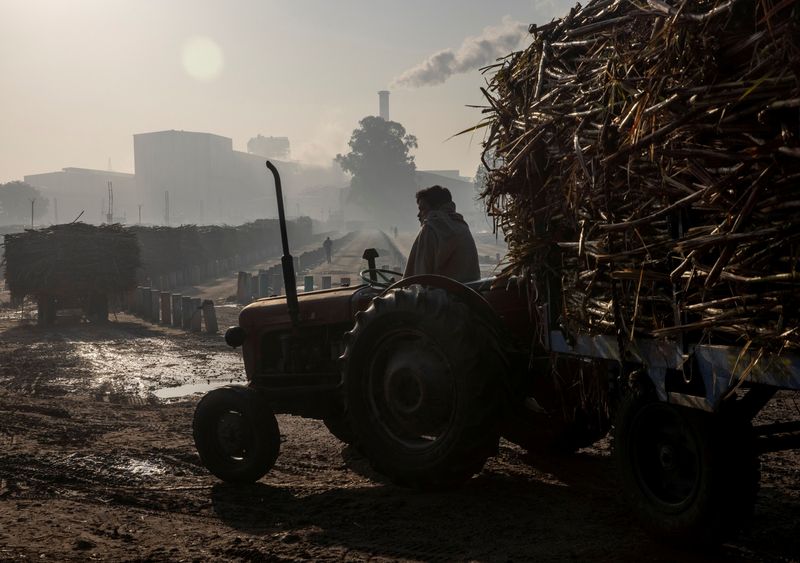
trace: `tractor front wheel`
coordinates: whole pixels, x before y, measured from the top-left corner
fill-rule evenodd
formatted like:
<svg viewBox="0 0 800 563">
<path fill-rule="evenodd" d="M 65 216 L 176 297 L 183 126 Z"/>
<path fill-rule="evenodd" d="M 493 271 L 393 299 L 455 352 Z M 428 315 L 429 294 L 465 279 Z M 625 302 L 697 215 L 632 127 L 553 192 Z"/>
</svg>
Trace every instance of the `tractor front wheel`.
<svg viewBox="0 0 800 563">
<path fill-rule="evenodd" d="M 266 400 L 256 389 L 240 386 L 228 386 L 213 390 L 204 396 L 195 410 L 193 425 L 194 440 L 203 465 L 214 475 L 226 482 L 233 483 L 249 483 L 257 481 L 272 468 L 278 456 L 280 447 L 280 437 L 277 421 Z"/>
</svg>

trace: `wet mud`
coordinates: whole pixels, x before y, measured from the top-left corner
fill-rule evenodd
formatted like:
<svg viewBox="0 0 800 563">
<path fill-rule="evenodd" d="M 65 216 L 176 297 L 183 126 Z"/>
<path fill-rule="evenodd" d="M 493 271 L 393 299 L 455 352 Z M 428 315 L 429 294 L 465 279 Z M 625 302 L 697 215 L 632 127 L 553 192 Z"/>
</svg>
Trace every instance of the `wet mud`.
<svg viewBox="0 0 800 563">
<path fill-rule="evenodd" d="M 178 386 L 243 381 L 241 353 L 226 346 L 219 335 L 191 334 L 176 329 L 146 324 L 127 314 L 117 314 L 114 321 L 102 324 L 91 324 L 75 319 L 60 319 L 54 326 L 38 327 L 31 321 L 18 321 L 15 314 L 7 314 L 0 322 L 6 325 L 0 341 L 0 385 L 3 389 L 35 396 L 85 395 L 113 402 L 145 402 L 167 397 L 180 397 L 174 391 Z M 192 393 L 189 387 L 183 395 Z"/>
<path fill-rule="evenodd" d="M 471 560 L 480 561 L 746 561 L 785 562 L 800 560 L 800 480 L 797 451 L 762 456 L 763 479 L 754 523 L 734 542 L 707 552 L 655 542 L 640 530 L 620 498 L 607 439 L 572 456 L 532 456 L 505 441 L 480 475 L 458 490 L 417 492 L 387 484 L 354 449 L 339 443 L 319 421 L 279 415 L 282 438 L 281 454 L 274 469 L 254 486 L 234 487 L 219 482 L 201 466 L 191 438 L 192 413 L 200 395 L 182 395 L 181 391 L 243 378 L 239 352 L 227 348 L 219 335 L 189 334 L 122 316 L 103 326 L 64 321 L 50 328 L 38 328 L 5 308 L 0 316 L 0 560 L 86 561 L 90 560 L 131 561 Z M 780 395 L 763 416 L 780 420 L 799 416 L 794 395 Z M 171 388 L 178 396 L 158 398 Z"/>
</svg>

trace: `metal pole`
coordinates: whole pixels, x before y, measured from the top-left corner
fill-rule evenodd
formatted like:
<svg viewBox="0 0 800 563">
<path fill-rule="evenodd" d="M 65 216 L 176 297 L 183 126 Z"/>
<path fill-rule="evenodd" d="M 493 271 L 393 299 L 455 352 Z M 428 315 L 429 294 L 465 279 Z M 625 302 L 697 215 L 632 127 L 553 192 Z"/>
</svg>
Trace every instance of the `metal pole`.
<svg viewBox="0 0 800 563">
<path fill-rule="evenodd" d="M 108 209 L 107 213 L 106 222 L 109 224 L 113 223 L 113 191 L 112 182 L 108 180 L 107 184 L 108 190 Z"/>
<path fill-rule="evenodd" d="M 165 210 L 164 221 L 166 226 L 170 226 L 170 213 L 169 196 L 169 192 L 165 190 Z"/>
<path fill-rule="evenodd" d="M 290 318 L 293 325 L 297 326 L 299 318 L 299 306 L 297 294 L 297 286 L 294 268 L 294 261 L 289 251 L 288 239 L 280 176 L 275 166 L 270 161 L 266 161 L 266 166 L 271 171 L 274 176 L 278 208 L 281 239 L 283 254 L 281 261 L 286 295 Z"/>
</svg>

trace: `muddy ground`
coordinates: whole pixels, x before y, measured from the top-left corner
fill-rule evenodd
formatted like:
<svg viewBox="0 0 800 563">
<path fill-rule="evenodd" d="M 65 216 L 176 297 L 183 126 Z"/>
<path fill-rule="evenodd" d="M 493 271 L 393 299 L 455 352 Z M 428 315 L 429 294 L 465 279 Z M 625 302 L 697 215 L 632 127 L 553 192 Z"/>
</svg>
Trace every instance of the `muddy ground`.
<svg viewBox="0 0 800 563">
<path fill-rule="evenodd" d="M 483 472 L 460 490 L 421 493 L 392 486 L 370 471 L 367 461 L 332 437 L 320 422 L 279 415 L 283 444 L 276 467 L 256 485 L 237 488 L 220 483 L 201 466 L 191 438 L 192 413 L 200 395 L 166 398 L 181 385 L 236 381 L 242 376 L 239 353 L 226 347 L 220 336 L 194 335 L 149 324 L 122 314 L 103 327 L 64 318 L 52 328 L 39 328 L 8 308 L 0 310 L 0 560 L 88 561 L 434 560 L 521 561 L 800 561 L 800 477 L 797 452 L 763 455 L 763 477 L 754 524 L 734 542 L 709 553 L 656 543 L 641 531 L 620 499 L 606 441 L 568 457 L 533 457 L 504 441 L 498 457 L 490 460 Z M 784 395 L 764 415 L 798 418 L 798 405 L 792 395 Z"/>
</svg>

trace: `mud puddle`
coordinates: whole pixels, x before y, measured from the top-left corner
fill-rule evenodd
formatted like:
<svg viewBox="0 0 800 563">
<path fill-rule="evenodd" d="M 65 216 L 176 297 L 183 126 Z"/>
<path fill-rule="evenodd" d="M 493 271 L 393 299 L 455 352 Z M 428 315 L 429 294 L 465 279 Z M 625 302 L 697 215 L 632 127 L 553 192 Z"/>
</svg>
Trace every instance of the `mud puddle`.
<svg viewBox="0 0 800 563">
<path fill-rule="evenodd" d="M 155 390 L 152 394 L 156 398 L 163 401 L 167 401 L 175 399 L 181 399 L 189 396 L 208 392 L 226 385 L 237 384 L 245 384 L 246 380 L 235 380 L 231 379 L 222 381 L 209 381 L 202 383 L 192 383 L 171 387 L 166 387 Z"/>
<path fill-rule="evenodd" d="M 231 380 L 230 375 L 243 372 L 242 364 L 238 353 L 228 350 L 188 350 L 165 338 L 138 338 L 134 341 L 116 342 L 110 347 L 108 343 L 80 342 L 70 342 L 75 356 L 84 362 L 93 375 L 93 385 L 98 387 L 111 386 L 119 393 L 142 397 L 152 393 L 157 396 L 165 388 L 196 385 L 227 375 L 226 381 Z"/>
<path fill-rule="evenodd" d="M 90 396 L 105 403 L 140 404 L 190 395 L 207 389 L 193 386 L 220 385 L 245 378 L 240 352 L 227 347 L 220 335 L 192 334 L 168 328 L 149 325 L 130 318 L 121 317 L 118 321 L 97 325 L 79 322 L 42 327 L 16 321 L 0 320 L 0 353 L 0 379 L 4 388 L 36 396 L 52 396 L 67 395 Z"/>
</svg>

